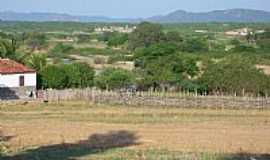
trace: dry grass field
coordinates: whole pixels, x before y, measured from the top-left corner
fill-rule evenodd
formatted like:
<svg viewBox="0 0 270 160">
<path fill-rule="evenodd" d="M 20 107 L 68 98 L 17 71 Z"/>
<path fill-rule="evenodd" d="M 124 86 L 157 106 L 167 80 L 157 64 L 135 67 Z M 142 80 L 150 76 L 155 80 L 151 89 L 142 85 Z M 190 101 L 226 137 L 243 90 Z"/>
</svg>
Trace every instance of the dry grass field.
<svg viewBox="0 0 270 160">
<path fill-rule="evenodd" d="M 127 159 L 134 160 L 174 160 L 178 159 L 189 160 L 231 160 L 235 159 L 244 160 L 251 160 L 270 159 L 270 110 L 222 110 L 200 109 L 187 109 L 156 107 L 137 107 L 117 106 L 95 105 L 82 102 L 64 102 L 51 104 L 39 103 L 17 104 L 10 103 L 0 105 L 0 125 L 7 139 L 8 152 L 7 156 L 0 159 L 31 160 L 83 160 L 94 159 L 123 160 Z"/>
</svg>

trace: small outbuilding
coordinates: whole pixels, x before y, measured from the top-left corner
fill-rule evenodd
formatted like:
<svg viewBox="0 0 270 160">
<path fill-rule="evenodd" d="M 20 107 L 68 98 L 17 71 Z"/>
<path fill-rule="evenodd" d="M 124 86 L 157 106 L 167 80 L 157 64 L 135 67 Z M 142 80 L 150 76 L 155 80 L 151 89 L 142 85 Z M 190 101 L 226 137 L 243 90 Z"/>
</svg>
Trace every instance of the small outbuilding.
<svg viewBox="0 0 270 160">
<path fill-rule="evenodd" d="M 24 65 L 17 62 L 13 60 L 7 59 L 1 59 L 0 57 L 0 100 L 7 99 L 18 99 L 35 98 L 36 93 L 37 79 L 37 75 L 35 70 L 29 68 Z"/>
</svg>

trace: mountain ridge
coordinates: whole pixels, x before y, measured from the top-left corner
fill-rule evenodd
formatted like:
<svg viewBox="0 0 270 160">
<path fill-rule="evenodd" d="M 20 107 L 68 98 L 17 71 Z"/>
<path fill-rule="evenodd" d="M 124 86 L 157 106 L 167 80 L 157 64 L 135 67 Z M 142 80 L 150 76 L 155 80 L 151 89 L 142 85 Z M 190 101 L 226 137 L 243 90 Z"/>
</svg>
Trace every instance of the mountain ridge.
<svg viewBox="0 0 270 160">
<path fill-rule="evenodd" d="M 245 9 L 228 9 L 226 10 L 215 10 L 208 12 L 189 12 L 182 10 L 178 10 L 170 13 L 166 15 L 160 16 L 151 17 L 147 19 L 149 21 L 163 23 L 173 23 L 194 22 L 270 22 L 270 12 L 261 10 Z"/>
<path fill-rule="evenodd" d="M 171 23 L 204 22 L 270 22 L 270 12 L 261 10 L 245 9 L 237 8 L 239 9 L 215 10 L 207 12 L 190 12 L 182 10 L 178 10 L 169 13 L 165 15 L 160 15 L 154 16 L 147 18 L 112 18 L 104 16 L 84 16 L 74 15 L 63 13 L 56 13 L 36 12 L 22 13 L 10 11 L 4 11 L 0 12 L 0 19 L 3 21 L 32 21 L 37 22 L 56 21 L 68 22 L 66 21 L 80 22 L 136 22 L 147 21 L 159 23 Z"/>
</svg>

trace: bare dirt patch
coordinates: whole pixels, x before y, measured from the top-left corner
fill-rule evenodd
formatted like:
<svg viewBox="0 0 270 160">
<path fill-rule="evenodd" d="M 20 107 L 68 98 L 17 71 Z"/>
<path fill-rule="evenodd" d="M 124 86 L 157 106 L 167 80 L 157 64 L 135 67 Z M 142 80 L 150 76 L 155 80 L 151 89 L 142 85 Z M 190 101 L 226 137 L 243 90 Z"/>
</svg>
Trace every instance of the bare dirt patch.
<svg viewBox="0 0 270 160">
<path fill-rule="evenodd" d="M 262 70 L 265 74 L 270 75 L 270 66 L 268 65 L 256 65 L 257 68 Z"/>
<path fill-rule="evenodd" d="M 0 115 L 8 117 L 0 119 L 0 123 L 2 126 L 5 134 L 14 137 L 8 142 L 9 148 L 15 152 L 22 149 L 36 147 L 61 144 L 66 143 L 75 143 L 85 139 L 94 134 L 101 134 L 113 131 L 117 132 L 123 130 L 134 133 L 138 137 L 137 141 L 139 145 L 129 146 L 132 149 L 147 149 L 152 148 L 163 149 L 167 149 L 171 151 L 190 152 L 230 153 L 237 153 L 242 152 L 259 154 L 266 153 L 270 153 L 270 138 L 269 111 L 263 111 L 253 110 L 255 111 L 213 110 L 177 109 L 153 108 L 103 107 L 98 107 L 92 106 L 91 108 L 83 107 L 77 111 L 73 108 L 67 105 L 68 110 L 64 110 L 65 106 L 59 104 L 60 108 L 49 107 L 43 110 L 39 110 L 39 108 L 23 108 L 27 111 L 17 111 L 13 109 L 10 111 L 2 111 Z M 149 119 L 156 119 L 154 124 Z M 186 121 L 179 121 L 179 117 L 184 119 Z M 63 114 L 70 118 L 62 118 Z M 85 117 L 77 120 L 76 117 Z M 139 123 L 132 123 L 137 121 L 137 118 Z M 200 116 L 209 118 L 200 118 Z M 133 120 L 126 121 L 130 118 Z M 94 116 L 92 118 L 87 116 Z M 148 114 L 151 114 L 150 118 Z"/>
</svg>

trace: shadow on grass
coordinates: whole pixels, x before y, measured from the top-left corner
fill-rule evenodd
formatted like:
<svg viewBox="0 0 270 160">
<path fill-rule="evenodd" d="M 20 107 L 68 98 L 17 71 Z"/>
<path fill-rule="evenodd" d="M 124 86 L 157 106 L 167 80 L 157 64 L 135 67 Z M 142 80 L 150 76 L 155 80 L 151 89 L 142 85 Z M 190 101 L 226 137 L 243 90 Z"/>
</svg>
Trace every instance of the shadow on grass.
<svg viewBox="0 0 270 160">
<path fill-rule="evenodd" d="M 270 154 L 254 154 L 242 153 L 238 153 L 240 154 L 236 154 L 224 156 L 218 159 L 219 160 L 270 160 Z"/>
<path fill-rule="evenodd" d="M 97 153 L 103 152 L 110 149 L 117 148 L 122 148 L 134 145 L 140 144 L 136 142 L 138 138 L 133 132 L 126 131 L 122 131 L 111 132 L 104 134 L 96 134 L 92 135 L 86 140 L 80 141 L 74 144 L 65 143 L 61 144 L 54 145 L 41 147 L 36 149 L 27 150 L 24 152 L 18 155 L 2 157 L 1 159 L 4 160 L 73 160 L 80 157 Z"/>
<path fill-rule="evenodd" d="M 15 137 L 13 136 L 8 136 L 4 135 L 4 134 L 1 129 L 2 128 L 0 125 L 0 142 L 3 142 L 11 140 L 13 138 Z"/>
</svg>

